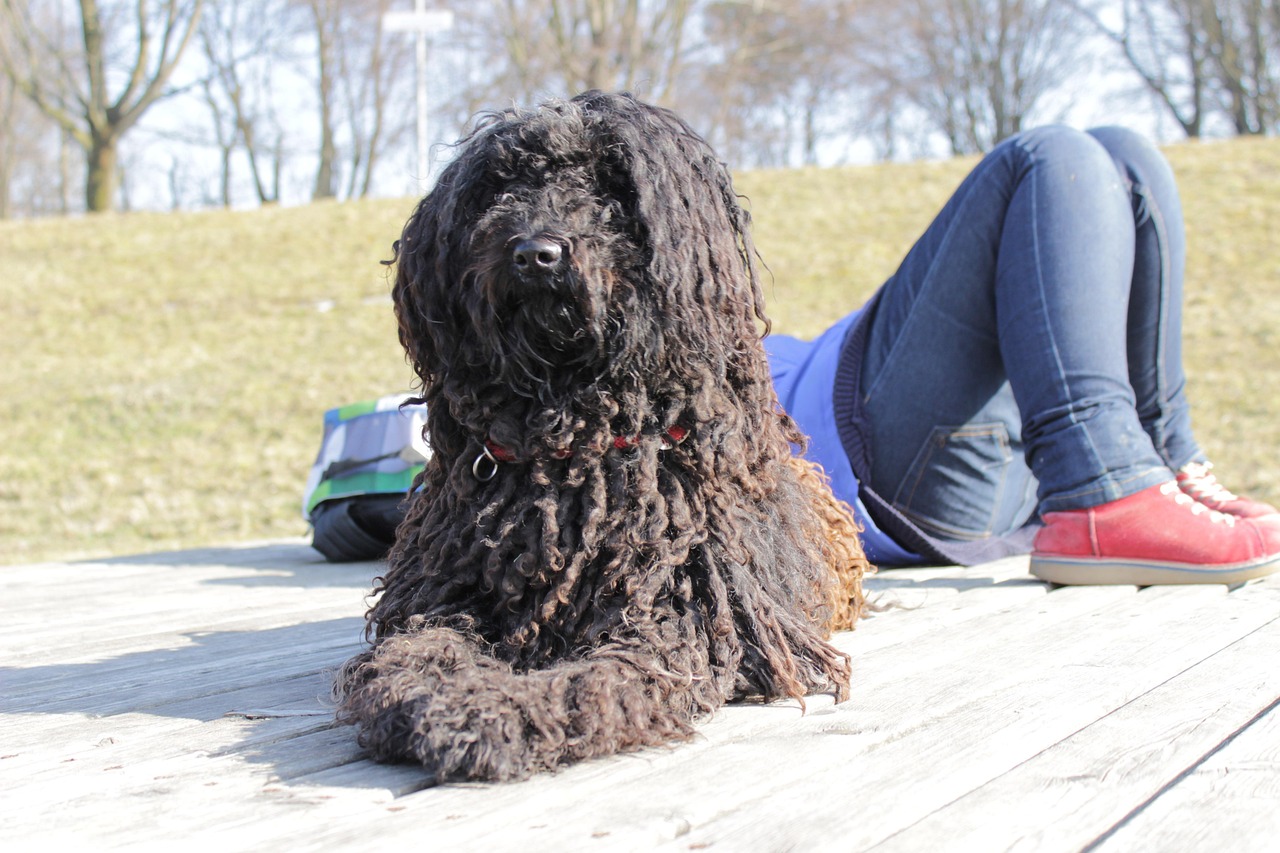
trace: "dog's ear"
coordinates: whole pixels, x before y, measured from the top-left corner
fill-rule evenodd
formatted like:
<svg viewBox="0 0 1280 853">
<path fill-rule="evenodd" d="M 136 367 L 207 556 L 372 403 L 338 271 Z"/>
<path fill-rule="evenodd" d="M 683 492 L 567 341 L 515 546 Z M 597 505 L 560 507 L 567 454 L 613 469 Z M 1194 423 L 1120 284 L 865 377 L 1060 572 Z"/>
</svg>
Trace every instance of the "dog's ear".
<svg viewBox="0 0 1280 853">
<path fill-rule="evenodd" d="M 434 346 L 431 333 L 432 319 L 429 314 L 431 283 L 436 254 L 433 204 L 431 195 L 421 200 L 404 226 L 401 236 L 393 245 L 394 274 L 392 296 L 400 343 L 404 348 L 414 370 L 424 383 L 428 382 L 430 373 L 435 369 Z"/>
<path fill-rule="evenodd" d="M 741 205 L 728 168 L 709 145 L 684 119 L 668 109 L 643 103 L 627 95 L 592 93 L 584 98 L 584 108 L 597 111 L 596 121 L 588 123 L 600 137 L 593 149 L 605 153 L 602 186 L 625 206 L 644 244 L 665 247 L 651 256 L 651 270 L 655 280 L 708 289 L 717 301 L 731 300 L 746 309 L 724 332 L 729 340 L 750 332 L 749 325 L 767 334 L 769 322 L 763 308 L 759 259 L 750 234 L 750 215 Z M 682 298 L 697 298 L 691 292 Z"/>
</svg>

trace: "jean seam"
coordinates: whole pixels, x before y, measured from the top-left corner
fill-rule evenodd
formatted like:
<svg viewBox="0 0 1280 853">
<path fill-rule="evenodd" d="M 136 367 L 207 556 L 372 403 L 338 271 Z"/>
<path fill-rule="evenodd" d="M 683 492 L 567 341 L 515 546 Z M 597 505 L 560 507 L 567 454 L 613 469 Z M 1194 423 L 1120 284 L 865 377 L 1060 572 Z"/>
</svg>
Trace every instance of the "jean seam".
<svg viewBox="0 0 1280 853">
<path fill-rule="evenodd" d="M 1039 233 L 1038 211 L 1039 183 L 1035 178 L 1028 181 L 1032 197 L 1031 209 L 1032 213 L 1032 247 L 1035 259 L 1035 277 L 1038 306 L 1045 333 L 1048 337 L 1056 369 L 1055 381 L 1059 389 L 1061 399 L 1070 401 L 1069 390 L 1066 386 L 1065 375 L 1059 348 L 1047 310 Z M 1092 465 L 1095 470 L 1105 471 L 1101 456 L 1087 428 L 1081 429 L 1088 449 L 1092 457 Z M 1036 165 L 1037 159 L 1034 152 L 1020 146 L 1032 169 Z M 1068 404 L 1067 414 L 1072 427 L 1080 424 L 1075 411 Z"/>
<path fill-rule="evenodd" d="M 1160 286 L 1155 356 L 1157 408 L 1158 414 L 1152 426 L 1152 440 L 1158 454 L 1168 463 L 1172 462 L 1167 452 L 1168 388 L 1167 364 L 1164 356 L 1167 337 L 1169 286 L 1168 278 L 1171 262 L 1164 215 L 1154 197 L 1146 192 L 1146 187 L 1139 190 L 1145 198 L 1160 253 Z"/>
</svg>

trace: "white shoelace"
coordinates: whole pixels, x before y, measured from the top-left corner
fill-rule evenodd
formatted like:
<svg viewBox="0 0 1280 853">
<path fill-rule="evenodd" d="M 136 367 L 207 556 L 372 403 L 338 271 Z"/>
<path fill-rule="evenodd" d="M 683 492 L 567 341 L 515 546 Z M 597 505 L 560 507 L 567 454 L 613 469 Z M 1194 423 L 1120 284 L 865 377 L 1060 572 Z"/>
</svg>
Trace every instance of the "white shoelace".
<svg viewBox="0 0 1280 853">
<path fill-rule="evenodd" d="M 1213 467 L 1211 462 L 1199 463 L 1193 462 L 1182 467 L 1181 472 L 1185 475 L 1180 484 L 1184 489 L 1190 491 L 1197 500 L 1222 502 L 1223 503 L 1236 500 L 1237 496 L 1224 487 L 1209 470 Z"/>
<path fill-rule="evenodd" d="M 1233 527 L 1237 517 L 1211 509 L 1184 492 L 1177 482 L 1171 481 L 1162 484 L 1160 491 L 1164 495 L 1173 497 L 1175 503 L 1189 507 L 1193 515 L 1208 513 L 1210 521 L 1214 523 L 1223 523 Z"/>
</svg>

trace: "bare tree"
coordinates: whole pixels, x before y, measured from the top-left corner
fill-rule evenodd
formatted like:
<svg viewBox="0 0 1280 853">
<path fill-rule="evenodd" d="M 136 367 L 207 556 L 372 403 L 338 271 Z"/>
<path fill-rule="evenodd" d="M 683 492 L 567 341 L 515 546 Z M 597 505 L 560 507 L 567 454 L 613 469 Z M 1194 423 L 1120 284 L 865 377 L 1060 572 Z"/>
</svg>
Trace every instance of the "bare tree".
<svg viewBox="0 0 1280 853">
<path fill-rule="evenodd" d="M 1280 31 L 1280 3 L 1275 0 L 1199 0 L 1194 11 L 1202 28 L 1225 109 L 1237 134 L 1263 134 L 1275 129 L 1280 118 Z"/>
<path fill-rule="evenodd" d="M 392 110 L 397 97 L 407 95 L 410 76 L 405 72 L 412 64 L 409 40 L 389 38 L 382 28 L 383 17 L 392 4 L 392 0 L 363 0 L 345 5 L 336 57 L 339 71 L 339 101 L 346 130 L 346 184 L 344 195 L 349 198 L 367 196 L 371 191 L 375 172 L 385 148 L 404 137 L 411 124 L 411 110 Z"/>
<path fill-rule="evenodd" d="M 21 125 L 17 122 L 17 115 L 20 105 L 16 84 L 11 78 L 2 78 L 0 82 L 0 219 L 9 218 L 12 214 L 12 183 L 20 157 L 19 153 Z M 0 32 L 0 39 L 5 38 L 4 34 Z"/>
<path fill-rule="evenodd" d="M 631 90 L 657 103 L 669 103 L 678 84 L 696 11 L 706 4 L 706 0 L 479 0 L 470 4 L 455 4 L 458 38 L 485 59 L 466 97 L 469 106 L 514 100 L 527 101 L 549 94 L 572 94 L 586 89 Z"/>
<path fill-rule="evenodd" d="M 341 0 L 305 0 L 305 7 L 309 13 L 316 42 L 315 52 L 319 129 L 318 161 L 312 195 L 314 199 L 332 198 L 337 194 L 338 158 L 335 124 L 336 76 L 337 71 L 335 53 L 339 39 L 342 5 Z"/>
<path fill-rule="evenodd" d="M 212 120 L 214 139 L 221 159 L 220 198 L 223 205 L 231 204 L 233 157 L 242 150 L 255 196 L 261 204 L 279 201 L 283 153 L 283 131 L 275 119 L 273 96 L 276 64 L 296 33 L 290 7 L 285 0 L 217 0 L 207 9 L 199 28 L 199 40 L 207 72 L 200 86 Z"/>
<path fill-rule="evenodd" d="M 1236 134 L 1264 134 L 1280 129 L 1280 3 L 1276 0 L 1071 0 L 1072 5 L 1101 33 L 1119 47 L 1127 63 L 1190 138 L 1204 134 L 1207 122 L 1214 116 L 1225 117 Z"/>
<path fill-rule="evenodd" d="M 1189 137 L 1202 135 L 1209 110 L 1208 95 L 1211 84 L 1210 51 L 1196 8 L 1202 0 L 1072 0 L 1072 5 L 1119 48 L 1128 64 Z M 1107 13 L 1116 23 L 1107 23 Z"/>
<path fill-rule="evenodd" d="M 27 98 L 68 133 L 86 152 L 85 204 L 88 211 L 105 211 L 114 206 L 118 181 L 120 140 L 165 92 L 167 84 L 198 24 L 204 0 L 161 0 L 156 8 L 147 0 L 135 0 L 125 15 L 125 3 L 99 5 L 98 0 L 78 0 L 82 39 L 78 55 L 72 55 L 37 24 L 26 1 L 0 0 L 0 22 L 9 29 L 12 38 L 0 41 L 0 66 Z M 112 59 L 123 57 L 122 87 L 118 85 Z"/>
<path fill-rule="evenodd" d="M 650 98 L 660 101 L 667 97 L 678 73 L 687 24 L 695 3 L 687 0 L 549 0 L 550 16 L 548 29 L 555 58 L 569 89 L 634 89 L 643 84 Z"/>
<path fill-rule="evenodd" d="M 856 48 L 868 78 L 886 80 L 898 98 L 920 110 L 956 154 L 981 151 L 1021 129 L 1051 91 L 1059 90 L 1078 67 L 1082 32 L 1068 6 L 1056 0 L 882 0 L 867 5 L 863 13 L 863 39 Z"/>
<path fill-rule="evenodd" d="M 18 104 L 16 85 L 7 78 L 0 81 L 0 220 L 11 217 L 12 193 L 12 182 L 16 169 L 18 140 L 15 131 L 16 126 L 15 115 Z"/>
<path fill-rule="evenodd" d="M 705 122 L 704 132 L 735 162 L 781 166 L 797 161 L 809 164 L 817 163 L 819 146 L 826 134 L 824 125 L 839 126 L 823 119 L 847 110 L 847 96 L 853 84 L 854 65 L 849 46 L 854 37 L 859 0 L 795 0 L 791 2 L 722 2 L 708 4 L 702 11 L 703 44 L 685 64 L 692 67 L 698 85 L 680 90 L 673 99 Z"/>
<path fill-rule="evenodd" d="M 71 175 L 76 155 L 74 142 L 21 93 L 15 78 L 0 64 L 0 212 L 0 217 L 22 214 L 68 213 L 72 208 L 70 187 L 75 180 Z M 54 43 L 73 46 L 60 10 L 43 6 L 36 9 L 42 29 Z M 0 55 L 0 59 L 15 52 L 12 31 L 4 26 L 0 28 Z M 9 11 L 0 6 L 0 20 Z"/>
<path fill-rule="evenodd" d="M 815 160 L 827 113 L 832 112 L 849 79 L 845 35 L 859 0 L 584 0 L 491 0 L 457 8 L 457 38 L 475 51 L 489 54 L 455 110 L 455 119 L 495 103 L 535 101 L 549 95 L 567 95 L 591 88 L 632 90 L 646 99 L 679 109 L 730 158 L 738 162 L 768 165 Z"/>
<path fill-rule="evenodd" d="M 409 45 L 405 40 L 388 38 L 382 27 L 383 16 L 392 4 L 392 0 L 305 0 L 315 45 L 313 78 L 317 97 L 319 125 L 318 161 L 313 198 L 368 195 L 384 148 L 404 135 L 412 115 L 409 110 L 392 111 L 396 95 L 407 91 L 401 83 L 408 79 Z"/>
</svg>

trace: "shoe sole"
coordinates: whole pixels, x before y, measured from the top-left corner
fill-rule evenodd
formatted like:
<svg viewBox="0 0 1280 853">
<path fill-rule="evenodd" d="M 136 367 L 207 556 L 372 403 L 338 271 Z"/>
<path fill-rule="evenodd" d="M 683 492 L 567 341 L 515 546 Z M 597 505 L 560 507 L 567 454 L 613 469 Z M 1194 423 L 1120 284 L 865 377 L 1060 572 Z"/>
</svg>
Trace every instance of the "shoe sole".
<svg viewBox="0 0 1280 853">
<path fill-rule="evenodd" d="M 1128 560 L 1121 558 L 1080 558 L 1033 555 L 1030 561 L 1030 571 L 1036 578 L 1060 585 L 1134 585 L 1141 586 L 1187 584 L 1236 584 L 1269 575 L 1280 569 L 1280 555 L 1271 555 L 1261 559 L 1238 564 L 1210 566 Z"/>
</svg>

